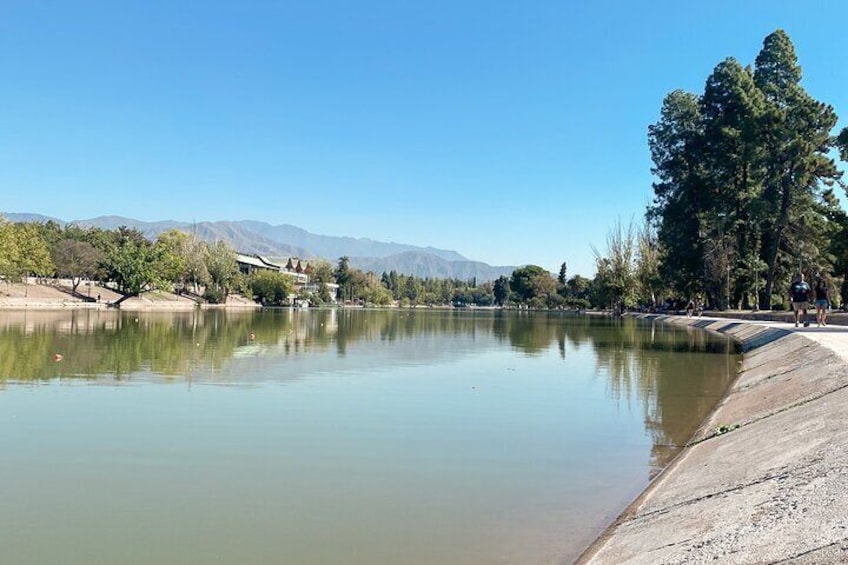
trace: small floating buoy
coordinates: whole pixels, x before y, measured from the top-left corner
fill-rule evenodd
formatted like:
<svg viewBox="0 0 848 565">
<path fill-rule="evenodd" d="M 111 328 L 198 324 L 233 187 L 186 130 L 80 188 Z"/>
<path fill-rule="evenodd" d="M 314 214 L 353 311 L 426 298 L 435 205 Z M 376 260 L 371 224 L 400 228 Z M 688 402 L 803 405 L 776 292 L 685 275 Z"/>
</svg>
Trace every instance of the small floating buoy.
<svg viewBox="0 0 848 565">
<path fill-rule="evenodd" d="M 56 352 L 53 356 L 54 363 L 55 362 L 59 362 L 63 360 L 63 356 L 61 354 L 57 353 Z"/>
</svg>

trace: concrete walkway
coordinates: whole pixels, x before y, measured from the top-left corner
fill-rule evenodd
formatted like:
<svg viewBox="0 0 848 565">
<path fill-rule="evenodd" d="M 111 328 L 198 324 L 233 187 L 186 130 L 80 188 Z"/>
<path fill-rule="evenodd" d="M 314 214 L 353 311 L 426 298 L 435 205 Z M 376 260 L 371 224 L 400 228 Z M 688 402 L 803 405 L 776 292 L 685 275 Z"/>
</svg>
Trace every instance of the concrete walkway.
<svg viewBox="0 0 848 565">
<path fill-rule="evenodd" d="M 729 335 L 740 342 L 745 353 L 739 377 L 717 409 L 708 419 L 684 451 L 579 559 L 578 563 L 606 564 L 761 563 L 848 563 L 848 326 L 797 328 L 792 323 L 708 318 L 642 315 L 658 322 L 692 326 Z"/>
</svg>

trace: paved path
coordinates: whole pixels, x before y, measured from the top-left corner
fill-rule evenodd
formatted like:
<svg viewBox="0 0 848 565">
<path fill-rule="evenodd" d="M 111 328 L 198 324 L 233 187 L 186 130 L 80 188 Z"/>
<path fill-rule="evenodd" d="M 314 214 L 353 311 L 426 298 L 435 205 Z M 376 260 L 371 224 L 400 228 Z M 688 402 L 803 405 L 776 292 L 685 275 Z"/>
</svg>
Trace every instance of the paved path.
<svg viewBox="0 0 848 565">
<path fill-rule="evenodd" d="M 797 333 L 826 347 L 848 361 L 848 326 L 830 324 L 824 327 L 818 327 L 814 322 L 807 328 L 802 327 L 794 328 L 794 322 L 771 321 L 759 320 L 749 320 L 738 318 L 733 319 L 713 317 L 702 317 L 701 319 L 711 320 L 716 322 L 727 321 L 743 322 L 751 325 L 785 330 L 793 333 Z"/>
<path fill-rule="evenodd" d="M 794 328 L 794 323 L 662 316 L 644 316 L 659 322 L 693 326 L 730 335 L 741 343 L 745 353 L 740 375 L 720 405 L 698 432 L 690 445 L 580 558 L 581 563 L 681 564 L 686 563 L 848 563 L 848 352 L 848 326 Z"/>
</svg>

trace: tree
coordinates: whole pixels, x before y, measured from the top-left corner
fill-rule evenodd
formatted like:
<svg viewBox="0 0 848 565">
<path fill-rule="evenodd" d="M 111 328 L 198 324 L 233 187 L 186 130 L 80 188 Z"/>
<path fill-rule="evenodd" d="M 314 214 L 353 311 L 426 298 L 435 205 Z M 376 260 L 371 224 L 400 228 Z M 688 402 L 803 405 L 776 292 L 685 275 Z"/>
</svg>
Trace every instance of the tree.
<svg viewBox="0 0 848 565">
<path fill-rule="evenodd" d="M 15 234 L 13 225 L 0 216 L 0 275 L 4 278 L 7 283 L 11 283 L 17 275 L 17 258 L 19 254 L 17 239 Z"/>
<path fill-rule="evenodd" d="M 209 301 L 215 303 L 225 303 L 228 295 L 239 272 L 235 251 L 229 245 L 222 241 L 218 241 L 208 246 L 206 257 L 206 268 L 209 274 L 209 282 L 206 288 L 205 298 Z"/>
<path fill-rule="evenodd" d="M 160 234 L 155 244 L 161 255 L 162 278 L 178 285 L 181 289 L 185 290 L 191 285 L 194 293 L 197 294 L 200 286 L 206 286 L 210 280 L 210 276 L 207 265 L 209 245 L 194 234 L 172 229 Z"/>
<path fill-rule="evenodd" d="M 848 127 L 844 127 L 836 139 L 836 143 L 840 153 L 840 158 L 844 161 L 848 161 Z"/>
<path fill-rule="evenodd" d="M 653 203 L 647 213 L 648 220 L 656 227 L 658 240 L 664 255 L 663 278 L 680 293 L 692 294 L 701 288 L 703 279 L 704 235 L 699 224 L 705 213 L 707 198 L 704 192 L 702 151 L 703 141 L 700 99 L 697 95 L 677 90 L 664 97 L 660 120 L 649 128 L 649 144 L 653 164 L 652 172 L 657 179 L 653 184 L 654 196 Z"/>
<path fill-rule="evenodd" d="M 90 243 L 74 239 L 63 239 L 57 243 L 53 251 L 52 256 L 58 276 L 70 278 L 72 282 L 72 289 L 75 294 L 83 278 L 93 279 L 106 255 Z"/>
<path fill-rule="evenodd" d="M 513 271 L 509 284 L 512 295 L 516 301 L 526 304 L 533 302 L 533 307 L 541 307 L 550 301 L 552 295 L 556 295 L 556 283 L 551 274 L 542 267 L 534 265 L 528 265 Z"/>
<path fill-rule="evenodd" d="M 312 272 L 310 276 L 311 282 L 318 284 L 332 283 L 335 282 L 335 277 L 333 269 L 329 262 L 322 260 L 317 260 L 312 265 Z"/>
<path fill-rule="evenodd" d="M 178 230 L 174 229 L 161 233 L 158 237 L 155 244 L 160 258 L 160 273 L 163 280 L 169 281 L 175 283 L 180 283 L 184 287 L 187 276 L 188 264 L 188 234 Z"/>
<path fill-rule="evenodd" d="M 494 301 L 499 306 L 503 307 L 509 299 L 511 289 L 510 288 L 509 278 L 502 275 L 495 282 L 493 288 Z"/>
<path fill-rule="evenodd" d="M 578 274 L 576 274 L 569 279 L 567 283 L 567 292 L 566 296 L 569 301 L 582 301 L 588 299 L 588 292 L 591 284 L 591 280 Z"/>
<path fill-rule="evenodd" d="M 351 269 L 349 265 L 349 258 L 346 256 L 342 256 L 339 260 L 334 273 L 336 282 L 339 286 L 340 297 L 343 301 L 352 299 Z"/>
<path fill-rule="evenodd" d="M 637 257 L 635 269 L 635 277 L 638 284 L 640 302 L 654 307 L 658 306 L 658 295 L 662 286 L 662 280 L 660 276 L 660 249 L 656 234 L 650 225 L 646 222 L 638 231 L 636 235 L 636 249 Z"/>
<path fill-rule="evenodd" d="M 291 276 L 278 272 L 266 269 L 261 269 L 251 274 L 249 278 L 248 284 L 252 292 L 254 299 L 266 306 L 280 306 L 286 303 L 293 290 L 293 285 Z"/>
<path fill-rule="evenodd" d="M 624 228 L 619 219 L 607 235 L 606 255 L 602 255 L 593 245 L 593 252 L 595 256 L 597 272 L 596 279 L 600 285 L 597 292 L 605 303 L 620 311 L 627 307 L 635 305 L 637 285 L 636 280 L 636 242 L 635 229 L 632 221 Z"/>
<path fill-rule="evenodd" d="M 12 277 L 17 280 L 22 280 L 26 283 L 29 276 L 45 277 L 50 276 L 56 271 L 51 258 L 49 249 L 36 224 L 30 223 L 17 223 L 12 226 L 13 247 L 14 251 L 12 266 Z"/>
<path fill-rule="evenodd" d="M 788 270 L 781 260 L 785 254 L 801 263 L 817 253 L 809 227 L 813 205 L 821 196 L 821 187 L 834 182 L 840 175 L 828 153 L 836 141 L 830 134 L 838 121 L 832 107 L 814 100 L 800 85 L 801 72 L 791 40 L 783 30 L 778 30 L 765 38 L 763 46 L 755 61 L 754 81 L 765 97 L 765 124 L 762 135 L 763 148 L 766 165 L 763 195 L 768 221 L 764 223 L 763 238 L 763 259 L 766 265 L 763 305 L 770 306 L 776 281 L 782 276 L 788 280 Z"/>
<path fill-rule="evenodd" d="M 717 65 L 707 80 L 702 97 L 676 90 L 664 99 L 660 120 L 649 128 L 649 144 L 654 165 L 654 200 L 646 215 L 657 232 L 662 276 L 676 292 L 689 296 L 702 291 L 711 306 L 770 306 L 774 288 L 787 282 L 791 271 L 801 268 L 829 268 L 827 233 L 831 232 L 825 192 L 841 177 L 828 153 L 839 141 L 830 135 L 837 121 L 832 108 L 811 98 L 800 85 L 801 74 L 790 39 L 781 29 L 767 36 L 752 71 L 730 57 Z"/>
<path fill-rule="evenodd" d="M 158 253 L 148 241 L 143 239 L 139 241 L 136 237 L 123 237 L 119 235 L 118 245 L 108 254 L 105 262 L 108 279 L 116 283 L 119 291 L 125 295 L 124 299 L 141 294 L 143 292 L 160 288 L 165 282 L 161 277 L 161 271 Z"/>
<path fill-rule="evenodd" d="M 363 290 L 362 297 L 367 303 L 379 306 L 387 306 L 391 304 L 393 300 L 392 294 L 389 289 L 382 285 L 381 281 L 374 279 L 368 282 Z"/>
<path fill-rule="evenodd" d="M 701 102 L 703 123 L 703 161 L 706 172 L 705 181 L 710 197 L 700 228 L 707 240 L 720 254 L 704 257 L 705 265 L 721 263 L 721 269 L 706 268 L 704 284 L 728 306 L 731 300 L 738 305 L 743 302 L 749 307 L 751 276 L 759 277 L 749 269 L 759 255 L 764 211 L 760 201 L 763 189 L 764 165 L 760 134 L 762 130 L 765 100 L 762 93 L 756 86 L 750 69 L 745 69 L 732 57 L 718 65 L 708 79 Z"/>
<path fill-rule="evenodd" d="M 560 267 L 557 280 L 561 286 L 565 286 L 567 279 L 567 263 L 563 262 Z"/>
</svg>

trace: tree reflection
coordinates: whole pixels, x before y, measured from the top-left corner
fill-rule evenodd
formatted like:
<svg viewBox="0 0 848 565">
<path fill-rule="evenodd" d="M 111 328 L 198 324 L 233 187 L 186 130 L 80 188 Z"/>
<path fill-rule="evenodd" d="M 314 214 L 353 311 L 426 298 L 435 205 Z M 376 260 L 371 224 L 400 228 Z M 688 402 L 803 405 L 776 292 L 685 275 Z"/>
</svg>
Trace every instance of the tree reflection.
<svg viewBox="0 0 848 565">
<path fill-rule="evenodd" d="M 605 379 L 609 397 L 618 402 L 643 411 L 646 428 L 653 437 L 652 465 L 659 470 L 693 434 L 694 428 L 723 394 L 736 369 L 732 343 L 702 331 L 622 319 L 569 315 L 553 312 L 521 312 L 458 310 L 327 310 L 307 311 L 285 309 L 257 311 L 202 310 L 180 313 L 141 313 L 86 310 L 63 312 L 0 312 L 0 383 L 73 378 L 93 379 L 107 375 L 122 381 L 144 371 L 171 380 L 202 374 L 208 379 L 236 358 L 252 356 L 301 356 L 317 352 L 343 357 L 354 343 L 387 344 L 411 343 L 404 351 L 399 347 L 394 355 L 438 355 L 441 340 L 463 339 L 473 349 L 477 341 L 496 340 L 523 354 L 536 357 L 554 348 L 566 364 L 570 353 L 587 346 L 595 358 L 596 375 Z M 54 361 L 56 353 L 64 356 L 61 362 Z M 716 375 L 716 359 L 722 369 Z M 713 363 L 704 363 L 711 355 Z"/>
<path fill-rule="evenodd" d="M 735 375 L 736 346 L 727 338 L 720 338 L 692 328 L 681 329 L 662 324 L 653 324 L 648 328 L 631 318 L 613 322 L 608 331 L 598 332 L 592 342 L 597 361 L 597 372 L 607 378 L 610 396 L 618 402 L 638 402 L 643 409 L 646 428 L 653 437 L 652 466 L 655 472 L 661 470 L 692 436 L 699 424 L 716 404 Z M 707 356 L 723 353 L 716 363 L 705 363 Z"/>
</svg>

